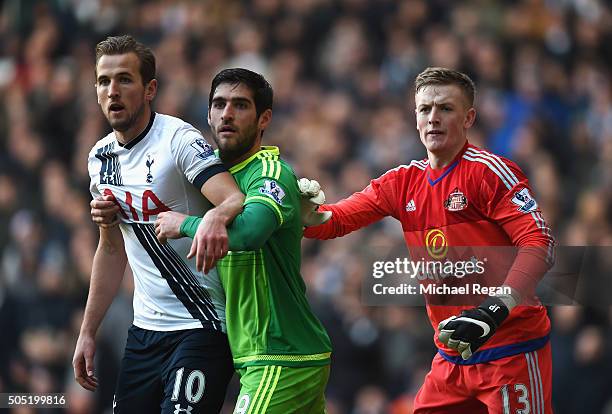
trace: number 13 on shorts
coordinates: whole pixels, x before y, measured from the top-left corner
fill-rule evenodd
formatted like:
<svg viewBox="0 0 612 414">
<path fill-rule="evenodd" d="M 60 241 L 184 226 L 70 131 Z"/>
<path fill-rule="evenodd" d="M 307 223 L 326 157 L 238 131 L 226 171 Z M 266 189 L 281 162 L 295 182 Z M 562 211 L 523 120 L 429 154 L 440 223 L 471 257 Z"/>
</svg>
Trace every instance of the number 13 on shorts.
<svg viewBox="0 0 612 414">
<path fill-rule="evenodd" d="M 513 385 L 503 385 L 500 390 L 502 400 L 503 414 L 531 414 L 531 407 L 528 394 L 528 388 L 523 384 L 518 383 Z M 512 403 L 510 399 L 514 399 Z M 510 409 L 512 405 L 513 409 Z"/>
</svg>

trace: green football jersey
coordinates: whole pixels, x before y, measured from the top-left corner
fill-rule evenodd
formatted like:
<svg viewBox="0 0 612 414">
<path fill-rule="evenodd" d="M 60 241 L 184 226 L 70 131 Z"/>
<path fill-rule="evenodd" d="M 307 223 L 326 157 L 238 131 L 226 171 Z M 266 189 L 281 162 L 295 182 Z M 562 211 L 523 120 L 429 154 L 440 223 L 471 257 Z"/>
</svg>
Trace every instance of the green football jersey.
<svg viewBox="0 0 612 414">
<path fill-rule="evenodd" d="M 227 256 L 217 263 L 217 269 L 226 294 L 226 310 L 227 332 L 236 368 L 259 365 L 306 366 L 322 366 L 330 363 L 331 345 L 329 337 L 321 323 L 312 311 L 306 297 L 306 287 L 300 273 L 302 226 L 300 216 L 300 197 L 295 174 L 290 166 L 279 157 L 278 147 L 263 147 L 260 151 L 230 169 L 241 191 L 246 195 L 245 203 L 260 203 L 273 210 L 279 225 L 262 247 L 255 251 L 230 251 Z"/>
</svg>

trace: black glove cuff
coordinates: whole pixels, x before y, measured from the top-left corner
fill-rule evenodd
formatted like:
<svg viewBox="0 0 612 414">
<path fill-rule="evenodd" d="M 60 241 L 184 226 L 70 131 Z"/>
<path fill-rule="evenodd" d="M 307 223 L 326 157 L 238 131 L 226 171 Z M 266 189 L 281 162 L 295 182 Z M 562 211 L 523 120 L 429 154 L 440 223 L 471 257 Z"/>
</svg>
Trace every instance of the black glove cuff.
<svg viewBox="0 0 612 414">
<path fill-rule="evenodd" d="M 509 313 L 508 309 L 502 300 L 496 297 L 488 297 L 478 308 L 491 318 L 494 323 L 496 328 L 508 317 Z"/>
</svg>

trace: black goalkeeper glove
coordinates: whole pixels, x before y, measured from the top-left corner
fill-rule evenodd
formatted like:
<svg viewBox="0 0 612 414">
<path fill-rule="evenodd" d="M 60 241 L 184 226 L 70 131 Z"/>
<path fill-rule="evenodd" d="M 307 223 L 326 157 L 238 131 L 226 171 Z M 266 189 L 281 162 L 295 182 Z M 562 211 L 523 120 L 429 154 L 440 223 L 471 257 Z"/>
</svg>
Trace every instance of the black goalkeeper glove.
<svg viewBox="0 0 612 414">
<path fill-rule="evenodd" d="M 441 322 L 438 327 L 439 332 L 438 339 L 449 348 L 457 350 L 465 361 L 490 338 L 492 337 L 496 330 L 508 316 L 510 311 L 508 307 L 499 297 L 489 297 L 479 306 L 475 308 L 463 311 L 459 316 L 453 316 Z"/>
</svg>

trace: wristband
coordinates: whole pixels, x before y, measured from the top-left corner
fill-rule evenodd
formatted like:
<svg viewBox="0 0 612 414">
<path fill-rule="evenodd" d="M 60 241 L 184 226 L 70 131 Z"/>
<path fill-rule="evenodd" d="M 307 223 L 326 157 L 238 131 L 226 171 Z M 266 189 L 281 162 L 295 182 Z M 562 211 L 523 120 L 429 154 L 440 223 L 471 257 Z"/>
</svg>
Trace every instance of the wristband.
<svg viewBox="0 0 612 414">
<path fill-rule="evenodd" d="M 484 301 L 478 308 L 481 311 L 490 318 L 496 328 L 508 317 L 509 311 L 504 302 L 499 298 L 492 296 Z"/>
<path fill-rule="evenodd" d="M 183 222 L 180 227 L 180 234 L 187 237 L 194 238 L 198 227 L 202 219 L 201 217 L 195 216 L 188 216 Z"/>
</svg>

